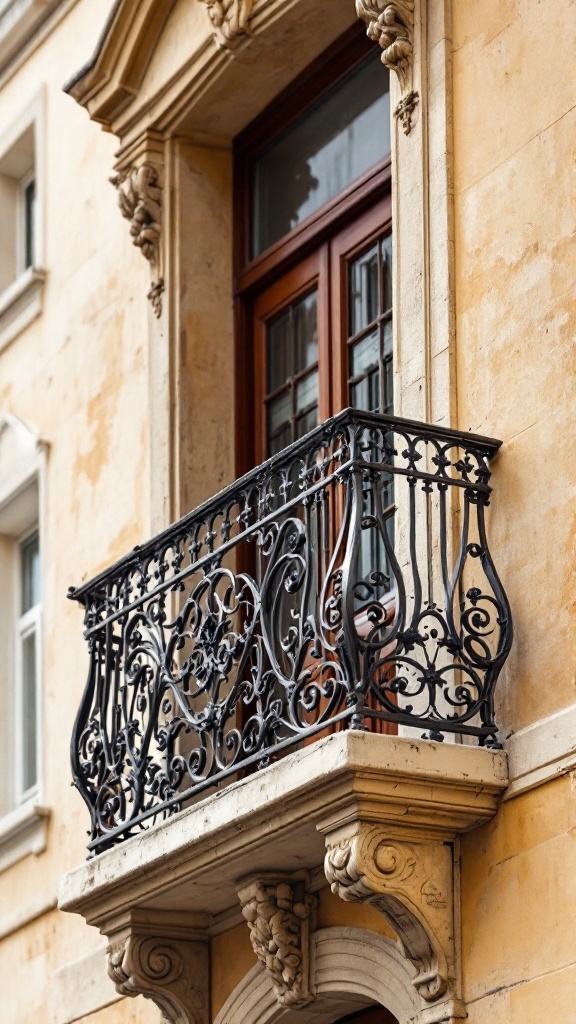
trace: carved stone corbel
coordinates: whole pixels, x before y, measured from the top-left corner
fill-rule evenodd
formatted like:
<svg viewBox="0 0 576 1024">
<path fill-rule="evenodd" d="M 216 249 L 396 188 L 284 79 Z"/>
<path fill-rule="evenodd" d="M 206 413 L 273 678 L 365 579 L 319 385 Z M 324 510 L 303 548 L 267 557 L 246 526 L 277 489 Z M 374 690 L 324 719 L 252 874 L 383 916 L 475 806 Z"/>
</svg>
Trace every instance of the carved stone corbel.
<svg viewBox="0 0 576 1024">
<path fill-rule="evenodd" d="M 201 0 L 206 4 L 215 39 L 220 46 L 230 50 L 241 35 L 249 33 L 249 23 L 252 15 L 255 0 Z"/>
<path fill-rule="evenodd" d="M 163 308 L 161 298 L 164 287 L 161 269 L 162 190 L 158 168 L 152 162 L 144 161 L 140 165 L 122 169 L 110 177 L 110 182 L 118 189 L 118 200 L 121 213 L 129 222 L 133 244 L 139 248 L 151 265 L 154 279 L 148 297 L 152 303 L 155 315 L 159 317 Z"/>
<path fill-rule="evenodd" d="M 412 126 L 412 117 L 418 101 L 418 93 L 413 90 L 412 86 L 414 51 L 414 0 L 355 0 L 357 14 L 367 24 L 367 36 L 377 43 L 382 50 L 381 59 L 383 64 L 397 75 L 401 91 L 401 99 L 394 112 L 396 117 L 401 123 L 405 134 L 408 135 Z"/>
<path fill-rule="evenodd" d="M 207 942 L 187 937 L 182 927 L 171 927 L 169 914 L 163 926 L 132 922 L 111 937 L 107 951 L 108 973 L 118 992 L 125 996 L 141 995 L 153 1001 L 160 1009 L 166 1024 L 208 1024 L 209 1014 L 209 958 Z"/>
<path fill-rule="evenodd" d="M 316 897 L 307 892 L 308 876 L 304 872 L 285 877 L 264 876 L 244 882 L 237 888 L 244 918 L 248 922 L 253 949 L 269 975 L 279 1003 L 287 1007 L 302 1007 L 315 998 L 311 989 L 310 970 L 309 941 L 311 918 L 317 902 Z"/>
<path fill-rule="evenodd" d="M 326 836 L 325 874 L 333 892 L 348 902 L 369 903 L 385 915 L 396 933 L 401 951 L 417 971 L 413 983 L 426 1006 L 451 996 L 455 978 L 455 956 L 453 918 L 453 872 L 451 848 L 448 844 L 403 842 L 391 837 L 382 826 L 359 821 L 338 828 Z"/>
</svg>

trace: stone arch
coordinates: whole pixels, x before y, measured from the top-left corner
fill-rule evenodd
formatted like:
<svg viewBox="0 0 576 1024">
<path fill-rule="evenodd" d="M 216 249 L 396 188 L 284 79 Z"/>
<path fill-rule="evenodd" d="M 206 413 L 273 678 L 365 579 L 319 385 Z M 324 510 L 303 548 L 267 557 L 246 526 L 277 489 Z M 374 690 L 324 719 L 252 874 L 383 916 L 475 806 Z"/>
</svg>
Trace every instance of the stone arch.
<svg viewBox="0 0 576 1024">
<path fill-rule="evenodd" d="M 414 970 L 401 954 L 396 944 L 378 933 L 358 928 L 337 926 L 318 930 L 311 938 L 311 962 L 312 986 L 317 998 L 306 1008 L 295 1010 L 286 1009 L 277 1002 L 271 983 L 260 963 L 251 969 L 233 991 L 215 1019 L 214 1024 L 331 1024 L 336 1018 L 376 1003 L 383 1005 L 396 1017 L 400 1024 L 407 1024 L 417 1016 L 420 1006 L 413 984 Z"/>
</svg>

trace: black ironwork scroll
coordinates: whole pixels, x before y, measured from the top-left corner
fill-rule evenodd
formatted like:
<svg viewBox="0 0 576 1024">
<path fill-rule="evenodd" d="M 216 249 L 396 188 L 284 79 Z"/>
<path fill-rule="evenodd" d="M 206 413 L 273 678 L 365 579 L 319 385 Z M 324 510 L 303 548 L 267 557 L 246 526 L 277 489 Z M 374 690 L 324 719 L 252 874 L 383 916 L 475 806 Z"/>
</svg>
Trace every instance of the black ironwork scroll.
<svg viewBox="0 0 576 1024">
<path fill-rule="evenodd" d="M 500 442 L 410 421 L 349 410 L 328 421 L 83 586 L 69 593 L 85 607 L 85 631 L 90 651 L 90 672 L 71 741 L 74 782 L 92 812 L 91 850 L 98 851 L 179 810 L 204 789 L 238 777 L 238 771 L 265 766 L 282 751 L 330 727 L 369 728 L 376 718 L 439 741 L 448 733 L 468 734 L 484 745 L 497 746 L 493 691 L 512 642 L 511 612 L 488 548 L 484 518 L 491 494 L 489 462 Z"/>
</svg>

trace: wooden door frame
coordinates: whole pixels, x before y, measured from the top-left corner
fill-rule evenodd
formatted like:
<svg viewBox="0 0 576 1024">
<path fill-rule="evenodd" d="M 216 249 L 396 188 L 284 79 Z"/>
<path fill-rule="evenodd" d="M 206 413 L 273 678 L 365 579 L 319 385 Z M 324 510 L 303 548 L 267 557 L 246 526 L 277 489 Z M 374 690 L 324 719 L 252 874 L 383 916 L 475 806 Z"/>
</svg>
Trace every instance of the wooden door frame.
<svg viewBox="0 0 576 1024">
<path fill-rule="evenodd" d="M 234 141 L 234 224 L 235 410 L 235 476 L 240 477 L 257 463 L 261 454 L 262 420 L 261 409 L 255 414 L 257 396 L 255 385 L 262 368 L 257 363 L 254 329 L 254 304 L 259 294 L 271 287 L 285 274 L 323 247 L 327 246 L 326 261 L 330 259 L 329 248 L 335 236 L 358 219 L 373 217 L 383 200 L 391 208 L 391 154 L 376 165 L 255 259 L 250 260 L 250 162 L 299 116 L 373 51 L 363 32 L 354 26 L 308 69 Z M 331 361 L 334 349 L 329 329 L 320 332 L 319 361 Z M 334 392 L 320 396 L 319 419 L 324 419 L 334 411 Z M 336 403 L 337 409 L 346 404 L 342 387 L 342 368 L 338 370 L 341 399 Z M 253 421 L 256 414 L 259 420 L 256 434 Z M 325 263 L 322 273 L 331 273 Z"/>
</svg>

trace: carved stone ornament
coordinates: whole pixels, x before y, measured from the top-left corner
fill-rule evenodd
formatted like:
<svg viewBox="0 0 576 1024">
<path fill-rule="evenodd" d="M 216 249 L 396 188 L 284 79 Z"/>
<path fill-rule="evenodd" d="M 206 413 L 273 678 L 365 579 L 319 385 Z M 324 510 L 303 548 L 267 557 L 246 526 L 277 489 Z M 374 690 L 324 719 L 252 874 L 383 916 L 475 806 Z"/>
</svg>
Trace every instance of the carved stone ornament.
<svg viewBox="0 0 576 1024">
<path fill-rule="evenodd" d="M 366 23 L 368 37 L 378 43 L 382 50 L 381 60 L 389 69 L 397 74 L 403 92 L 408 89 L 411 78 L 413 54 L 414 0 L 356 0 L 356 10 L 359 17 Z"/>
<path fill-rule="evenodd" d="M 400 100 L 395 109 L 394 113 L 396 118 L 400 121 L 405 135 L 410 133 L 412 126 L 412 116 L 416 108 L 419 98 L 418 93 L 412 90 Z"/>
<path fill-rule="evenodd" d="M 165 284 L 163 278 L 160 278 L 159 280 L 153 283 L 147 295 L 147 297 L 151 303 L 156 317 L 160 317 L 162 310 L 162 296 L 165 290 Z"/>
<path fill-rule="evenodd" d="M 207 993 L 200 993 L 196 986 L 196 980 L 208 975 L 208 962 L 201 943 L 187 943 L 183 941 L 130 934 L 119 941 L 111 942 L 107 952 L 108 973 L 119 994 L 126 996 L 141 995 L 154 1001 L 161 1011 L 165 1022 L 169 1024 L 205 1024 L 206 1016 Z"/>
<path fill-rule="evenodd" d="M 144 162 L 139 166 L 114 174 L 109 180 L 117 188 L 119 205 L 122 214 L 130 223 L 130 232 L 134 245 L 138 247 L 158 274 L 160 259 L 160 240 L 162 221 L 162 190 L 159 183 L 157 167 L 148 162 Z M 156 317 L 160 316 L 162 307 L 161 296 L 164 286 L 162 278 L 158 278 L 153 284 L 148 296 L 151 300 Z"/>
<path fill-rule="evenodd" d="M 212 26 L 215 38 L 219 45 L 225 48 L 231 48 L 238 37 L 249 32 L 249 22 L 253 12 L 254 0 L 201 0 L 207 5 L 208 13 Z"/>
<path fill-rule="evenodd" d="M 284 878 L 262 878 L 248 882 L 240 887 L 238 891 L 244 917 L 248 922 L 253 949 L 270 976 L 278 1002 L 287 1007 L 302 1007 L 314 999 L 310 986 L 309 938 L 311 915 L 316 905 L 316 898 L 306 891 L 307 876 L 302 873 Z"/>
<path fill-rule="evenodd" d="M 384 914 L 396 932 L 401 952 L 416 967 L 417 975 L 412 982 L 426 1005 L 445 997 L 453 980 L 454 962 L 452 864 L 450 847 L 439 843 L 408 843 L 390 838 L 381 826 L 362 822 L 343 827 L 327 837 L 325 873 L 333 892 L 348 902 L 368 902 Z"/>
</svg>

